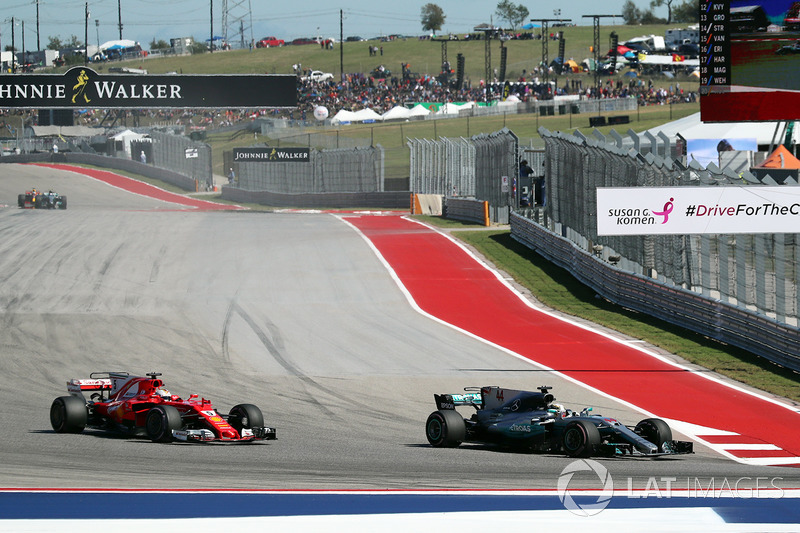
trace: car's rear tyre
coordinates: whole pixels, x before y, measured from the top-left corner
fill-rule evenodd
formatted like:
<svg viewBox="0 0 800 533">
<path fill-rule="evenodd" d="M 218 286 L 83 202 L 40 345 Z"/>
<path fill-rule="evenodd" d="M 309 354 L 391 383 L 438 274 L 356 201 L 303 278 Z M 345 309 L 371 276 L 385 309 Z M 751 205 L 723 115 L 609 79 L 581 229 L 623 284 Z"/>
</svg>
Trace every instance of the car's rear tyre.
<svg viewBox="0 0 800 533">
<path fill-rule="evenodd" d="M 61 198 L 60 209 L 67 209 L 67 200 L 66 196 L 62 196 Z"/>
<path fill-rule="evenodd" d="M 262 411 L 257 406 L 250 404 L 240 404 L 235 406 L 230 410 L 228 418 L 228 423 L 241 434 L 242 429 L 251 429 L 255 427 L 264 427 L 264 421 Z"/>
<path fill-rule="evenodd" d="M 664 452 L 663 446 L 664 442 L 671 441 L 672 437 L 671 429 L 665 421 L 657 418 L 649 418 L 639 422 L 634 429 L 635 432 L 658 447 L 659 452 Z"/>
<path fill-rule="evenodd" d="M 562 446 L 565 453 L 570 457 L 587 458 L 592 456 L 597 450 L 601 443 L 601 439 L 599 431 L 595 425 L 586 420 L 575 420 L 567 424 L 562 437 Z"/>
<path fill-rule="evenodd" d="M 182 424 L 180 413 L 174 406 L 168 405 L 157 405 L 149 410 L 146 416 L 145 425 L 147 436 L 154 442 L 171 442 L 173 438 L 172 430 L 181 430 Z"/>
<path fill-rule="evenodd" d="M 462 416 L 456 410 L 439 410 L 430 414 L 426 423 L 426 437 L 431 445 L 437 447 L 455 447 L 461 444 L 465 440 L 466 434 L 466 425 Z"/>
<path fill-rule="evenodd" d="M 70 396 L 57 397 L 51 405 L 50 414 L 51 425 L 54 431 L 58 433 L 79 433 L 83 431 L 86 426 L 88 419 L 88 409 L 84 400 L 75 396 Z"/>
<path fill-rule="evenodd" d="M 20 194 L 19 196 L 18 194 L 18 207 L 23 208 L 24 208 L 25 202 L 25 196 L 24 194 Z"/>
</svg>

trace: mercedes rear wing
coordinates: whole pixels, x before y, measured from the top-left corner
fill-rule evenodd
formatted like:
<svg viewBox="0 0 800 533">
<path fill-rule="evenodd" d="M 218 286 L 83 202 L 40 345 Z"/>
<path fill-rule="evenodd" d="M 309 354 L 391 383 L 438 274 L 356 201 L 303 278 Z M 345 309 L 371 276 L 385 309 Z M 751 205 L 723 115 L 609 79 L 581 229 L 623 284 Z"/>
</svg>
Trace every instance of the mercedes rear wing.
<svg viewBox="0 0 800 533">
<path fill-rule="evenodd" d="M 435 401 L 438 410 L 454 410 L 456 406 L 470 405 L 476 408 L 476 409 L 482 407 L 482 398 L 480 392 L 468 392 L 464 394 L 434 394 Z"/>
</svg>

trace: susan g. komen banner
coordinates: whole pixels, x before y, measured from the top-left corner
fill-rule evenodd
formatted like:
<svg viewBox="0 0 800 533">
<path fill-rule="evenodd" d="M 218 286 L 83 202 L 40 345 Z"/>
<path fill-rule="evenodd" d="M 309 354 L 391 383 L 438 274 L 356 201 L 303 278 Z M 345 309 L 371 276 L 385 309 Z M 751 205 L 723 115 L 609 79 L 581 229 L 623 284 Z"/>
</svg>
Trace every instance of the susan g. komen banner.
<svg viewBox="0 0 800 533">
<path fill-rule="evenodd" d="M 800 186 L 750 186 L 597 188 L 597 234 L 601 236 L 625 235 L 782 233 L 800 233 Z"/>
</svg>

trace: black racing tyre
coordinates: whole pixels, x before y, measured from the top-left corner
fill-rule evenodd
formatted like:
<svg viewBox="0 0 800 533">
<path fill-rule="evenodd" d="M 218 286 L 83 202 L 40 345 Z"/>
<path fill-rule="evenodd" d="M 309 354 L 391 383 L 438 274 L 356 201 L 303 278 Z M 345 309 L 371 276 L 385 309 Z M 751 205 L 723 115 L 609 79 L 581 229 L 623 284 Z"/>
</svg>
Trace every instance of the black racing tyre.
<svg viewBox="0 0 800 533">
<path fill-rule="evenodd" d="M 61 196 L 60 210 L 61 209 L 67 209 L 67 197 L 65 196 Z"/>
<path fill-rule="evenodd" d="M 637 434 L 654 444 L 658 447 L 659 452 L 663 452 L 663 446 L 664 442 L 671 441 L 672 437 L 671 429 L 665 421 L 657 418 L 649 418 L 639 422 L 634 429 Z"/>
<path fill-rule="evenodd" d="M 23 208 L 24 208 L 25 202 L 25 195 L 23 194 L 19 194 L 18 197 L 18 207 Z"/>
<path fill-rule="evenodd" d="M 562 446 L 565 453 L 570 457 L 587 458 L 592 456 L 597 450 L 601 442 L 600 432 L 594 424 L 586 420 L 576 420 L 568 423 L 564 431 L 562 438 Z"/>
<path fill-rule="evenodd" d="M 51 406 L 50 413 L 51 426 L 56 433 L 79 433 L 83 431 L 88 421 L 88 409 L 84 400 L 75 396 L 69 396 L 56 397 Z"/>
<path fill-rule="evenodd" d="M 456 410 L 438 410 L 430 414 L 426 423 L 426 436 L 430 444 L 435 447 L 456 447 L 464 441 L 466 436 L 466 425 L 462 416 Z"/>
<path fill-rule="evenodd" d="M 157 405 L 149 410 L 146 416 L 145 425 L 147 436 L 154 442 L 171 442 L 173 438 L 172 430 L 181 430 L 182 424 L 180 413 L 174 406 L 168 405 Z"/>
<path fill-rule="evenodd" d="M 241 434 L 242 429 L 251 429 L 255 427 L 264 427 L 264 421 L 262 411 L 257 406 L 250 404 L 238 404 L 230 410 L 228 418 L 228 423 Z"/>
</svg>

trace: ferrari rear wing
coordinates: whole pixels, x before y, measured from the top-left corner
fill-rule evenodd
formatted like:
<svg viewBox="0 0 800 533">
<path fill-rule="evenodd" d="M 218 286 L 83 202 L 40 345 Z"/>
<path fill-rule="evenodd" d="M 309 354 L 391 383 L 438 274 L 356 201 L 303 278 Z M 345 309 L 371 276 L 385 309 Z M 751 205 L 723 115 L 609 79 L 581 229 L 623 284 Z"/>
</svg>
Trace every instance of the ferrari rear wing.
<svg viewBox="0 0 800 533">
<path fill-rule="evenodd" d="M 87 391 L 91 392 L 96 391 L 100 391 L 111 390 L 112 386 L 111 379 L 105 378 L 100 379 L 73 379 L 67 382 L 67 390 L 71 393 L 81 393 Z"/>
<path fill-rule="evenodd" d="M 454 410 L 456 406 L 470 405 L 476 407 L 476 408 L 482 405 L 482 398 L 480 392 L 475 393 L 455 394 L 434 394 L 435 401 L 438 410 Z"/>
</svg>

